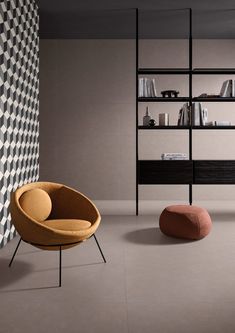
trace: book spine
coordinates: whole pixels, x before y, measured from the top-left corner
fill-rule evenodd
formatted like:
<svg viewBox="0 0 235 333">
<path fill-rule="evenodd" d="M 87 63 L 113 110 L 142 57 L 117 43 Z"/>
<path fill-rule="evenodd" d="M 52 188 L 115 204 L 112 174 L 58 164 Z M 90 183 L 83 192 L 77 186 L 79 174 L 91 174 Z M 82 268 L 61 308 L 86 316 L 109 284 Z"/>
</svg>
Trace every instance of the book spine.
<svg viewBox="0 0 235 333">
<path fill-rule="evenodd" d="M 157 97 L 156 86 L 155 79 L 152 79 L 153 91 L 153 97 Z"/>
</svg>

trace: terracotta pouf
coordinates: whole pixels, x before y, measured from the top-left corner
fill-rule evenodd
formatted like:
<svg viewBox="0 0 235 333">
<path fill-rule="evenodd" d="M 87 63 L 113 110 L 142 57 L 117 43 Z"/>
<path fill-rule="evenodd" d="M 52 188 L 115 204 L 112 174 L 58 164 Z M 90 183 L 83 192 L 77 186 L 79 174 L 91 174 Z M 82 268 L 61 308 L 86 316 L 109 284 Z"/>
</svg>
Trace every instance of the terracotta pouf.
<svg viewBox="0 0 235 333">
<path fill-rule="evenodd" d="M 159 223 L 160 229 L 165 235 L 173 237 L 180 238 L 196 240 L 200 239 L 208 235 L 212 227 L 212 222 L 210 216 L 207 211 L 203 208 L 195 206 L 185 205 L 173 205 L 165 208 L 160 216 Z"/>
</svg>

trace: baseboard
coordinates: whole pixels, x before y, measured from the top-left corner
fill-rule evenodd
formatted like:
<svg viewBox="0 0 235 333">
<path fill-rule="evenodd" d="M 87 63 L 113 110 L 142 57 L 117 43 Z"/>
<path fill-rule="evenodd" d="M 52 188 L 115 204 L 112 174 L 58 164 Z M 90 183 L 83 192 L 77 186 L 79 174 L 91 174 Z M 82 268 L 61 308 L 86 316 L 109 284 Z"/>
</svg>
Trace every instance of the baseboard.
<svg viewBox="0 0 235 333">
<path fill-rule="evenodd" d="M 93 200 L 102 215 L 136 215 L 136 204 L 135 200 Z M 159 215 L 164 208 L 169 205 L 176 204 L 188 204 L 188 202 L 182 201 L 177 201 L 170 200 L 172 201 L 144 200 L 139 200 L 139 215 Z M 204 207 L 211 213 L 224 212 L 228 213 L 229 212 L 235 214 L 235 201 L 227 201 L 223 200 L 219 201 L 212 200 L 208 201 L 196 201 L 192 204 Z"/>
<path fill-rule="evenodd" d="M 136 204 L 135 200 L 98 200 L 94 201 L 102 215 L 135 215 L 136 213 Z M 139 215 L 153 215 L 158 214 L 168 205 L 169 205 L 173 204 L 172 201 L 166 201 L 146 200 L 140 200 L 139 203 Z M 188 203 L 181 201 L 175 201 L 174 204 L 186 204 Z"/>
</svg>

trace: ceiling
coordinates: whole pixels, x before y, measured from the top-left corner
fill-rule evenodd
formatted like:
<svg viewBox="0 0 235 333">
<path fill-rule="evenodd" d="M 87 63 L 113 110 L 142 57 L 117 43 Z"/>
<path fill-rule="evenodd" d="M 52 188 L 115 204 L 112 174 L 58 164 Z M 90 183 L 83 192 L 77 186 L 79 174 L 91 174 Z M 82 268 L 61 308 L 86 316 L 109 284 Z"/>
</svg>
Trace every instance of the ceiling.
<svg viewBox="0 0 235 333">
<path fill-rule="evenodd" d="M 189 12 L 186 8 L 193 8 L 193 37 L 198 38 L 235 38 L 235 10 L 229 10 L 235 7 L 234 0 L 161 0 L 71 0 L 38 0 L 40 12 L 40 38 L 47 38 L 134 38 L 136 30 L 135 12 L 135 8 L 139 8 L 139 33 L 141 38 L 188 38 L 188 32 Z"/>
</svg>

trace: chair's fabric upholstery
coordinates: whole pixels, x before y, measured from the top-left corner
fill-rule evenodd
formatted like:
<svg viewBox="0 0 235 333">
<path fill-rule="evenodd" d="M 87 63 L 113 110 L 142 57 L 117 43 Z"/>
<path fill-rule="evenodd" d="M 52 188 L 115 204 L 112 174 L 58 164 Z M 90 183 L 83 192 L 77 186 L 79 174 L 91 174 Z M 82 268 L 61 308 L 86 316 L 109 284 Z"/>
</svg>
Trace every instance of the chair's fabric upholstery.
<svg viewBox="0 0 235 333">
<path fill-rule="evenodd" d="M 57 219 L 53 220 L 49 220 L 45 221 L 44 222 L 43 224 L 51 228 L 54 228 L 59 230 L 70 231 L 78 231 L 88 229 L 90 226 L 91 228 L 91 223 L 89 221 L 74 219 Z"/>
<path fill-rule="evenodd" d="M 165 208 L 160 216 L 159 223 L 160 230 L 165 234 L 172 237 L 181 238 L 187 239 L 198 240 L 208 235 L 212 227 L 212 222 L 209 214 L 206 209 L 197 206 L 185 205 L 173 205 Z"/>
<path fill-rule="evenodd" d="M 36 182 L 34 183 L 27 184 L 16 190 L 12 195 L 10 207 L 13 223 L 17 231 L 24 241 L 31 243 L 40 248 L 50 250 L 58 250 L 59 246 L 53 246 L 51 245 L 68 244 L 72 244 L 62 246 L 62 250 L 77 245 L 72 243 L 76 243 L 84 241 L 94 234 L 100 224 L 101 218 L 98 210 L 92 202 L 87 197 L 73 189 L 61 184 L 46 182 Z M 20 199 L 24 193 L 34 189 L 40 189 L 46 192 L 50 197 L 52 204 L 51 212 L 47 221 L 40 221 L 30 216 L 25 212 L 20 203 Z M 82 222 L 75 222 L 73 227 L 64 229 L 65 221 L 61 221 L 61 228 L 55 227 L 52 227 L 52 223 L 55 226 L 55 222 L 48 220 L 69 220 L 67 226 L 71 226 L 71 220 L 85 220 Z M 83 224 L 83 227 L 77 229 L 78 223 Z M 85 224 L 88 228 L 83 228 Z M 87 222 L 90 222 L 89 227 Z"/>
<path fill-rule="evenodd" d="M 51 212 L 52 207 L 52 203 L 50 197 L 47 193 L 47 192 L 41 189 L 34 189 L 27 191 L 22 194 L 19 200 L 19 204 L 26 214 L 38 221 L 44 221 L 47 219 Z"/>
</svg>

